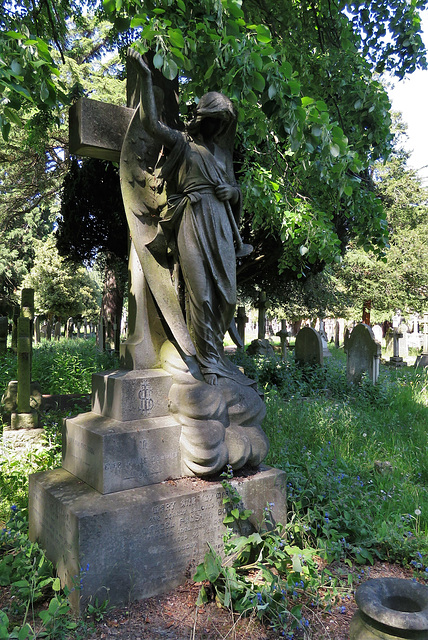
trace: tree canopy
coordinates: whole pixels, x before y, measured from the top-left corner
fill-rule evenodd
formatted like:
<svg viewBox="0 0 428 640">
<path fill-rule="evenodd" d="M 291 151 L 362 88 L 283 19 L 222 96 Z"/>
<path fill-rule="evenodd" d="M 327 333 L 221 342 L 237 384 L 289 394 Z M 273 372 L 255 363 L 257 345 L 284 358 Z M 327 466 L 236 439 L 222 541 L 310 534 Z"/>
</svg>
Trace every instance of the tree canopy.
<svg viewBox="0 0 428 640">
<path fill-rule="evenodd" d="M 0 104 L 3 136 L 7 138 L 10 122 L 18 124 L 23 113 L 46 116 L 54 105 L 63 104 L 81 92 L 79 66 L 69 67 L 67 74 L 58 75 L 62 57 L 85 63 L 115 45 L 125 55 L 127 46 L 133 43 L 142 53 L 151 52 L 153 64 L 168 79 L 179 78 L 182 116 L 190 119 L 192 103 L 208 90 L 222 91 L 233 100 L 239 115 L 236 155 L 236 174 L 244 192 L 243 236 L 255 246 L 254 253 L 238 265 L 238 275 L 244 291 L 249 294 L 257 287 L 274 291 L 280 283 L 321 271 L 325 265 L 338 263 L 350 242 L 381 254 L 388 245 L 388 227 L 371 169 L 373 163 L 390 155 L 392 139 L 389 101 L 378 74 L 387 69 L 400 78 L 417 68 L 426 68 L 419 13 L 427 4 L 427 0 L 403 0 L 332 3 L 326 0 L 146 0 L 104 0 L 103 6 L 85 16 L 81 6 L 66 0 L 54 4 L 21 0 L 6 5 L 5 17 L 0 18 L 0 85 L 2 89 Z M 72 17 L 81 37 L 66 34 Z M 111 30 L 99 28 L 105 15 L 111 20 Z"/>
</svg>

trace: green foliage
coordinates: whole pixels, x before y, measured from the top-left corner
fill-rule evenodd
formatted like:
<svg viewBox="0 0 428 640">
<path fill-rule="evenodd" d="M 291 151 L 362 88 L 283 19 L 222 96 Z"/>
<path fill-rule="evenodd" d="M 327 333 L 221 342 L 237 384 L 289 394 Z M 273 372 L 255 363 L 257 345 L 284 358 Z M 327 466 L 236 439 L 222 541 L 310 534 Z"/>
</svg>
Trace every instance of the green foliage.
<svg viewBox="0 0 428 640">
<path fill-rule="evenodd" d="M 31 543 L 26 532 L 29 525 L 14 504 L 11 509 L 11 516 L 0 536 L 0 586 L 10 586 L 12 596 L 8 611 L 15 619 L 19 615 L 22 620 L 21 624 L 10 629 L 10 622 L 6 611 L 0 610 L 0 638 L 7 640 L 34 640 L 39 637 L 53 640 L 78 631 L 78 623 L 70 617 L 70 605 L 67 598 L 69 593 L 68 588 L 61 592 L 59 578 L 54 576 L 53 567 L 37 544 Z M 49 599 L 48 606 L 37 614 L 37 631 L 35 626 L 36 618 L 35 608 L 39 602 L 45 600 Z"/>
<path fill-rule="evenodd" d="M 260 255 L 265 253 L 265 237 L 272 234 L 282 246 L 274 266 L 282 273 L 300 277 L 338 259 L 349 234 L 358 236 L 367 247 L 385 246 L 387 232 L 380 203 L 367 186 L 367 169 L 372 160 L 388 154 L 391 137 L 389 130 L 389 101 L 380 83 L 372 77 L 371 67 L 355 49 L 359 41 L 345 15 L 319 3 L 310 14 L 303 6 L 267 2 L 261 12 L 258 3 L 229 0 L 220 4 L 213 1 L 157 4 L 128 0 L 118 4 L 107 0 L 103 4 L 118 29 L 127 29 L 140 40 L 135 44 L 142 53 L 154 51 L 154 65 L 170 80 L 180 73 L 185 76 L 183 104 L 209 90 L 223 91 L 233 99 L 239 111 L 239 179 L 243 187 L 245 209 L 251 216 L 251 240 L 256 252 L 241 266 L 240 275 L 247 280 L 262 277 Z"/>
<path fill-rule="evenodd" d="M 241 533 L 247 517 L 229 472 L 222 482 L 225 491 L 226 523 L 223 558 L 210 547 L 203 563 L 198 566 L 194 580 L 202 583 L 198 604 L 206 602 L 212 591 L 220 604 L 241 615 L 254 615 L 282 634 L 306 628 L 305 606 L 328 607 L 364 576 L 365 569 L 349 574 L 346 583 L 320 567 L 319 556 L 330 562 L 361 565 L 372 564 L 376 559 L 406 564 L 419 571 L 427 572 L 428 493 L 427 484 L 426 422 L 428 417 L 427 371 L 382 370 L 379 384 L 375 387 L 365 380 L 358 386 L 346 384 L 343 353 L 335 351 L 323 369 L 301 369 L 290 362 L 283 363 L 276 359 L 239 357 L 240 365 L 264 387 L 267 413 L 264 425 L 271 447 L 267 462 L 286 471 L 289 518 L 286 525 L 271 523 L 271 505 L 266 505 L 264 523 L 258 531 Z"/>
<path fill-rule="evenodd" d="M 24 280 L 24 286 L 35 288 L 35 312 L 50 318 L 54 316 L 65 320 L 70 316 L 74 317 L 82 315 L 89 319 L 94 319 L 98 318 L 99 300 L 100 295 L 96 282 L 85 268 L 68 262 L 59 256 L 53 236 L 49 236 L 45 242 L 36 242 L 34 264 L 30 272 Z"/>
<path fill-rule="evenodd" d="M 399 372 L 382 367 L 379 383 L 374 387 L 365 379 L 360 386 L 347 385 L 338 361 L 329 360 L 324 376 L 312 377 L 301 398 L 301 391 L 279 386 L 266 383 L 267 416 L 264 426 L 271 445 L 268 462 L 287 471 L 289 498 L 293 511 L 306 525 L 310 543 L 322 547 L 330 558 L 350 558 L 359 562 L 371 561 L 375 558 L 410 562 L 428 551 L 425 537 L 428 530 L 428 492 L 426 486 L 427 460 L 425 442 L 425 427 L 428 416 L 427 373 L 411 370 Z"/>
<path fill-rule="evenodd" d="M 241 496 L 231 482 L 233 475 L 229 467 L 223 475 L 222 485 L 225 491 L 224 503 L 226 508 L 224 543 L 224 559 L 210 546 L 203 563 L 199 565 L 193 578 L 197 582 L 210 582 L 217 601 L 223 606 L 242 616 L 254 615 L 282 634 L 297 629 L 305 629 L 309 623 L 302 613 L 302 609 L 311 600 L 311 606 L 327 606 L 334 602 L 340 591 L 338 583 L 332 583 L 329 575 L 319 571 L 316 561 L 317 549 L 308 546 L 307 525 L 300 526 L 294 515 L 286 525 L 274 524 L 271 511 L 274 505 L 270 503 L 265 507 L 263 520 L 258 531 L 245 535 L 239 535 L 242 524 L 251 516 L 251 512 L 242 508 Z M 201 605 L 209 599 L 206 587 L 202 584 L 196 604 Z"/>
<path fill-rule="evenodd" d="M 62 339 L 57 342 L 44 340 L 41 344 L 33 346 L 32 373 L 33 380 L 38 381 L 42 388 L 43 394 L 91 393 L 91 378 L 93 373 L 117 368 L 118 364 L 116 356 L 109 352 L 101 352 L 97 350 L 93 339 L 76 339 L 70 340 Z M 10 380 L 16 379 L 16 371 L 17 362 L 16 355 L 9 353 L 0 360 L 0 390 L 2 394 Z"/>
<path fill-rule="evenodd" d="M 364 299 L 372 301 L 372 321 L 378 322 L 391 318 L 397 308 L 405 313 L 422 312 L 428 303 L 428 271 L 425 256 L 428 239 L 428 192 L 415 172 L 407 167 L 408 156 L 397 146 L 391 160 L 383 164 L 375 164 L 374 171 L 376 188 L 383 201 L 390 230 L 390 246 L 382 261 L 372 252 L 367 252 L 352 244 L 342 264 L 332 269 L 330 274 L 331 286 L 343 291 L 342 299 L 343 313 L 351 317 L 360 314 Z"/>
</svg>

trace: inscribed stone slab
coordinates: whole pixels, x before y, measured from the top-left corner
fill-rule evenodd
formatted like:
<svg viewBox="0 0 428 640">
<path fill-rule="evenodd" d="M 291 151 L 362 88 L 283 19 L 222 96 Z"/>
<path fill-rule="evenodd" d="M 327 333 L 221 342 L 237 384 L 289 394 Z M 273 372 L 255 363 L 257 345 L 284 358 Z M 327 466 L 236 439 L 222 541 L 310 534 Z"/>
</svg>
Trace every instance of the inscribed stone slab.
<svg viewBox="0 0 428 640">
<path fill-rule="evenodd" d="M 224 491 L 220 483 L 193 478 L 181 479 L 112 494 L 102 495 L 63 469 L 31 474 L 29 494 L 30 539 L 39 543 L 46 551 L 48 557 L 56 566 L 62 583 L 72 587 L 74 576 L 82 577 L 82 588 L 71 593 L 72 606 L 77 610 L 83 609 L 91 598 L 97 597 L 100 602 L 107 598 L 112 606 L 162 593 L 183 583 L 203 559 L 209 542 L 217 552 L 222 550 L 224 506 L 222 502 Z M 242 497 L 244 507 L 254 510 L 254 517 L 260 521 L 267 501 L 274 503 L 272 514 L 274 521 L 286 522 L 286 477 L 283 471 L 261 466 L 260 471 L 249 477 L 235 478 L 232 483 Z"/>
</svg>

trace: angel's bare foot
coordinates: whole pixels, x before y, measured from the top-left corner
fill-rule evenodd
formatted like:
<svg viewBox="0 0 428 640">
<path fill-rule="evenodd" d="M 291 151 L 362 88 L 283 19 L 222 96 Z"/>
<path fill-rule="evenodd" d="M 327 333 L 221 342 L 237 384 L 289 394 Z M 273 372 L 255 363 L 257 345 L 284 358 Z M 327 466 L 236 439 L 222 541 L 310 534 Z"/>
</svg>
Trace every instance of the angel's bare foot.
<svg viewBox="0 0 428 640">
<path fill-rule="evenodd" d="M 217 385 L 217 375 L 215 374 L 204 374 L 204 378 L 206 383 L 210 385 Z"/>
</svg>

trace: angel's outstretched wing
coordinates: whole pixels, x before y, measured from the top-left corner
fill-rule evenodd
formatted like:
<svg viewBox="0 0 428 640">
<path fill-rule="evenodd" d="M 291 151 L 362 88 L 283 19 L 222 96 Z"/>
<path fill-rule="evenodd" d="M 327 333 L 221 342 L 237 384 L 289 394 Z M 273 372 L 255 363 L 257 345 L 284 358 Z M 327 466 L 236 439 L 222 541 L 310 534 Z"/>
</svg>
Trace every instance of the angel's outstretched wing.
<svg viewBox="0 0 428 640">
<path fill-rule="evenodd" d="M 166 191 L 162 181 L 158 176 L 157 166 L 161 151 L 161 145 L 148 134 L 142 125 L 139 108 L 137 109 L 129 125 L 122 148 L 120 164 L 121 187 L 127 219 L 132 239 L 149 287 L 161 313 L 177 344 L 184 356 L 195 356 L 195 349 L 186 325 L 167 264 L 157 260 L 146 246 L 155 238 L 162 212 L 166 207 Z"/>
</svg>

